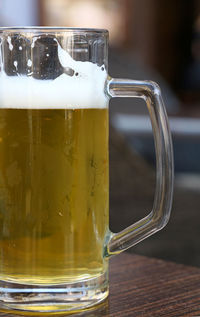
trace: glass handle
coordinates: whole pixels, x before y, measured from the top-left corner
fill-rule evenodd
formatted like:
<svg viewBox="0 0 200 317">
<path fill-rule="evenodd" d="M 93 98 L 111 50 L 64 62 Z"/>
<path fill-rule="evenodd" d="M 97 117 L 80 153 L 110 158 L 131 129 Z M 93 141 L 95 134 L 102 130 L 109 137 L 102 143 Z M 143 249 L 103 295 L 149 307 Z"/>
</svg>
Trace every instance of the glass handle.
<svg viewBox="0 0 200 317">
<path fill-rule="evenodd" d="M 135 97 L 144 99 L 147 105 L 151 121 L 154 136 L 156 159 L 156 184 L 153 209 L 147 216 L 118 233 L 111 233 L 111 236 L 106 247 L 106 255 L 110 256 L 121 252 L 136 244 L 164 227 L 167 223 L 169 219 L 171 209 L 173 193 L 173 179 L 174 175 L 173 162 L 173 152 L 171 136 L 165 107 L 161 95 L 160 87 L 156 83 L 149 81 L 140 81 L 121 79 L 110 79 L 108 81 L 107 90 L 110 97 Z"/>
</svg>

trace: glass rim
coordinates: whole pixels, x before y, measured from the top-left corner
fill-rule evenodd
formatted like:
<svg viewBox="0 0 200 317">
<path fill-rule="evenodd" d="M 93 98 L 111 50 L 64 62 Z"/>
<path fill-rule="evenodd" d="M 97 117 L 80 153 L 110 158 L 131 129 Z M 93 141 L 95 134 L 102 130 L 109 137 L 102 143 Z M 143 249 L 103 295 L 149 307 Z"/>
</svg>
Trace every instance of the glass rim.
<svg viewBox="0 0 200 317">
<path fill-rule="evenodd" d="M 11 27 L 8 26 L 4 27 L 0 27 L 0 33 L 5 32 L 32 32 L 30 33 L 39 32 L 48 32 L 52 33 L 59 32 L 65 32 L 80 33 L 97 34 L 108 35 L 108 33 L 109 33 L 107 29 L 94 28 L 90 28 L 72 27 L 52 26 L 9 26 Z"/>
</svg>

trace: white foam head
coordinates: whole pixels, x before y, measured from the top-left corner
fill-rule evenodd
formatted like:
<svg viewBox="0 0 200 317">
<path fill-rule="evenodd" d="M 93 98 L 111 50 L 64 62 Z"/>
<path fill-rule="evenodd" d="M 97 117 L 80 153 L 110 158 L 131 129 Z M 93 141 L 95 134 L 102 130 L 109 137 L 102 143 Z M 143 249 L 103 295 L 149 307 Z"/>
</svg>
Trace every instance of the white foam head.
<svg viewBox="0 0 200 317">
<path fill-rule="evenodd" d="M 65 68 L 71 68 L 74 72 L 73 77 L 64 73 L 55 79 L 53 80 L 39 80 L 29 76 L 7 76 L 1 66 L 0 79 L 0 108 L 27 108 L 34 109 L 49 108 L 53 109 L 80 108 L 107 108 L 108 100 L 105 93 L 105 85 L 107 74 L 104 65 L 100 66 L 90 62 L 76 61 L 62 48 L 58 42 L 58 57 L 61 65 Z M 28 60 L 27 66 L 31 68 L 32 64 L 32 60 Z M 9 49 L 13 48 L 10 38 L 9 41 Z M 16 69 L 18 64 L 15 60 L 14 65 Z M 34 45 L 35 41 L 34 39 L 32 45 Z M 2 63 L 2 58 L 0 55 L 0 59 Z"/>
</svg>

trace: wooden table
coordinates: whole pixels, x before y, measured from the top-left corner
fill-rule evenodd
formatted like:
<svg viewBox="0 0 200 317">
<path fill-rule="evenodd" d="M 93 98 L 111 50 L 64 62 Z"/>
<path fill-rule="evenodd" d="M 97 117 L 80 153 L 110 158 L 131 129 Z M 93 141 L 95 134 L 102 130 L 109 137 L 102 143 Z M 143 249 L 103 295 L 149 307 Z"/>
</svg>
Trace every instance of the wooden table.
<svg viewBox="0 0 200 317">
<path fill-rule="evenodd" d="M 138 316 L 149 317 L 178 317 L 185 316 L 189 317 L 200 316 L 200 268 L 186 266 L 152 258 L 124 253 L 112 259 L 110 265 L 110 293 L 109 300 L 102 304 L 98 309 L 80 314 L 72 315 L 83 317 L 99 317 L 103 316 L 110 317 L 134 317 Z M 8 315 L 0 312 L 0 316 L 9 317 L 17 315 Z"/>
</svg>

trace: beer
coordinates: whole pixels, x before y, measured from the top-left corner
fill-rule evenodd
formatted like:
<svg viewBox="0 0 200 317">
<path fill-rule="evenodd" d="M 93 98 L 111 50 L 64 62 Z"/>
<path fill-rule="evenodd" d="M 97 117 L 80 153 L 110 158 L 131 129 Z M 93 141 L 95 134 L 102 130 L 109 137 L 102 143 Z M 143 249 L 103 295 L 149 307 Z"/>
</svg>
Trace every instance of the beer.
<svg viewBox="0 0 200 317">
<path fill-rule="evenodd" d="M 103 257 L 103 247 L 108 231 L 108 108 L 44 109 L 32 109 L 28 108 L 14 109 L 4 108 L 0 106 L 0 246 L 0 264 L 1 280 L 29 284 L 55 284 L 73 282 L 84 280 L 99 276 L 107 270 L 107 263 Z"/>
</svg>

